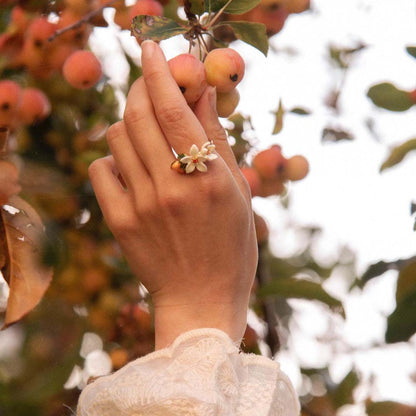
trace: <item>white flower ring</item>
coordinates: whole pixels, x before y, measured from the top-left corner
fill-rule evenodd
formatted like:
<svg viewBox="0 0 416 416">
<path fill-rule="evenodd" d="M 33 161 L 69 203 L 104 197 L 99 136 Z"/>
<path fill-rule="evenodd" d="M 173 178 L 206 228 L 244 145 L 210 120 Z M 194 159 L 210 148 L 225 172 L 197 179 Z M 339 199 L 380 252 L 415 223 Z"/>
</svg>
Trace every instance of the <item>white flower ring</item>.
<svg viewBox="0 0 416 416">
<path fill-rule="evenodd" d="M 183 154 L 178 155 L 177 159 L 172 165 L 172 169 L 179 161 L 179 168 L 187 174 L 189 174 L 195 171 L 195 169 L 201 172 L 207 172 L 207 167 L 205 162 L 214 160 L 219 157 L 215 152 L 215 146 L 212 141 L 208 141 L 202 145 L 201 150 L 194 143 L 190 149 L 189 155 Z"/>
</svg>

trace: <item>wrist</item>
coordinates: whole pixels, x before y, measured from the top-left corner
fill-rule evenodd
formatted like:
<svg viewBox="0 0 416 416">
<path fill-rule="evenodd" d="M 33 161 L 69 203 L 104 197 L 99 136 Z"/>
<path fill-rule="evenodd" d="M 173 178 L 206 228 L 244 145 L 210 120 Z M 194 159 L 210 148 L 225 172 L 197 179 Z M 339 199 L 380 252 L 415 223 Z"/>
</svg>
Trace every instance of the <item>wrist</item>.
<svg viewBox="0 0 416 416">
<path fill-rule="evenodd" d="M 167 347 L 181 334 L 194 329 L 203 328 L 215 328 L 224 332 L 231 338 L 233 342 L 239 342 L 243 336 L 246 327 L 247 319 L 247 306 L 243 305 L 239 307 L 233 304 L 194 304 L 190 305 L 171 305 L 155 306 L 154 310 L 155 332 L 155 350 Z"/>
</svg>

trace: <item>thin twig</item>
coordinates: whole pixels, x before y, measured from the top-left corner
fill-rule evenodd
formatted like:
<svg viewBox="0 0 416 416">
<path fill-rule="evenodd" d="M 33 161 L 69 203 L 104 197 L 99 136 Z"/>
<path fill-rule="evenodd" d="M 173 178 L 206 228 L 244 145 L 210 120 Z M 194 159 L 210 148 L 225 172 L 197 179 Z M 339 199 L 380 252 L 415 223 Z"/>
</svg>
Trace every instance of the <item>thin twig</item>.
<svg viewBox="0 0 416 416">
<path fill-rule="evenodd" d="M 218 11 L 212 20 L 212 21 L 209 22 L 205 29 L 208 30 L 214 25 L 224 11 L 232 1 L 233 0 L 228 0 L 226 4 Z"/>
<path fill-rule="evenodd" d="M 203 50 L 204 50 L 205 56 L 209 53 L 208 46 L 206 43 L 204 37 L 203 39 L 203 34 L 200 35 L 200 36 L 202 44 Z"/>
<path fill-rule="evenodd" d="M 101 12 L 105 8 L 110 6 L 118 0 L 109 0 L 109 1 L 101 6 L 97 9 L 93 10 L 85 15 L 84 17 L 70 25 L 59 30 L 58 30 L 52 35 L 48 38 L 48 41 L 52 42 L 54 39 L 68 31 L 76 29 L 86 23 Z"/>
<path fill-rule="evenodd" d="M 266 298 L 261 301 L 261 306 L 263 311 L 264 319 L 267 324 L 267 334 L 265 340 L 269 347 L 272 355 L 273 355 L 280 350 L 281 345 L 277 329 L 278 325 L 278 321 L 273 300 L 271 300 Z M 259 246 L 259 256 L 256 277 L 260 288 L 261 287 L 269 282 L 272 278 L 268 270 L 265 257 L 267 247 Z"/>
</svg>

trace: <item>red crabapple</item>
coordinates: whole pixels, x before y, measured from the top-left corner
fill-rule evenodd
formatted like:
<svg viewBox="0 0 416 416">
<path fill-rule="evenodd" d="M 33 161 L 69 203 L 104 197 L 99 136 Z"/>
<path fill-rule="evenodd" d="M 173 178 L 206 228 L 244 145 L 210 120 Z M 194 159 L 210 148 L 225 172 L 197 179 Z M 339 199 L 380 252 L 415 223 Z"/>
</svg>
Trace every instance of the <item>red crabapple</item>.
<svg viewBox="0 0 416 416">
<path fill-rule="evenodd" d="M 163 16 L 163 7 L 158 1 L 154 0 L 139 0 L 130 8 L 130 22 L 136 15 L 142 15 Z"/>
<path fill-rule="evenodd" d="M 85 50 L 78 50 L 69 56 L 65 62 L 62 70 L 64 77 L 69 84 L 75 88 L 80 89 L 87 89 L 93 87 L 100 79 L 102 75 L 102 70 L 100 62 L 92 52 Z"/>
<path fill-rule="evenodd" d="M 37 122 L 42 120 L 47 117 L 50 113 L 51 109 L 50 103 L 47 97 L 40 89 L 34 88 L 26 88 L 22 90 L 22 95 L 21 104 L 19 108 L 18 116 L 20 121 L 25 124 L 29 125 Z"/>
<path fill-rule="evenodd" d="M 287 160 L 283 155 L 281 149 L 280 145 L 274 145 L 267 149 L 260 152 L 254 157 L 253 162 L 253 166 L 257 171 L 262 178 L 267 179 L 281 178 L 284 171 Z"/>
<path fill-rule="evenodd" d="M 185 99 L 189 105 L 194 104 L 202 95 L 207 85 L 205 68 L 203 63 L 191 54 L 181 54 L 168 61 L 169 68 L 172 75 L 183 94 Z"/>
<path fill-rule="evenodd" d="M 244 76 L 245 66 L 244 61 L 239 54 L 239 53 L 232 49 L 228 48 L 218 48 L 220 49 L 215 49 L 209 52 L 206 57 L 204 63 L 207 75 L 207 82 L 211 85 L 216 87 L 217 91 L 222 93 L 229 92 L 237 86 Z"/>
<path fill-rule="evenodd" d="M 57 24 L 52 23 L 45 17 L 38 17 L 33 20 L 28 28 L 26 33 L 27 37 L 36 48 L 41 48 L 47 45 L 48 38 L 54 34 L 57 29 Z"/>
<path fill-rule="evenodd" d="M 217 93 L 216 106 L 218 116 L 226 118 L 233 114 L 240 100 L 240 95 L 237 89 L 235 88 L 229 92 L 225 93 Z"/>
<path fill-rule="evenodd" d="M 306 177 L 309 171 L 309 165 L 308 161 L 304 156 L 300 155 L 295 155 L 288 159 L 285 167 L 283 173 L 284 177 L 292 181 L 297 181 L 302 179 Z"/>
<path fill-rule="evenodd" d="M 253 211 L 254 216 L 254 220 L 256 232 L 256 236 L 258 244 L 260 245 L 268 241 L 269 235 L 269 229 L 267 224 L 264 218 L 254 212 Z"/>
<path fill-rule="evenodd" d="M 0 80 L 0 126 L 5 126 L 9 127 L 12 125 L 15 118 L 17 114 L 18 109 L 21 103 L 21 89 L 19 85 L 15 82 L 10 80 Z"/>
<path fill-rule="evenodd" d="M 261 180 L 257 172 L 257 171 L 250 167 L 241 167 L 240 170 L 243 175 L 245 178 L 250 188 L 252 198 L 253 197 L 259 195 L 259 191 L 261 186 Z"/>
</svg>

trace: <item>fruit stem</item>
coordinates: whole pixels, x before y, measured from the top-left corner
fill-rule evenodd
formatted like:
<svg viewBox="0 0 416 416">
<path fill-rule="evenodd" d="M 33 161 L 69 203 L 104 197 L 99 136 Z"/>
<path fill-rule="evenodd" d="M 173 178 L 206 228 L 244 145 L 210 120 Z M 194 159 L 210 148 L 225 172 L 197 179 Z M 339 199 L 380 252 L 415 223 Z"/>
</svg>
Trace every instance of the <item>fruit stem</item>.
<svg viewBox="0 0 416 416">
<path fill-rule="evenodd" d="M 213 19 L 210 21 L 206 27 L 206 30 L 208 30 L 214 25 L 221 15 L 233 0 L 228 0 L 226 4 L 215 14 Z"/>
<path fill-rule="evenodd" d="M 118 0 L 110 0 L 108 1 L 98 8 L 88 13 L 82 18 L 70 25 L 59 30 L 58 30 L 52 35 L 48 38 L 48 41 L 51 42 L 56 38 L 61 35 L 67 32 L 68 31 L 75 29 L 81 26 L 86 23 L 95 16 L 99 14 L 103 9 L 110 6 Z"/>
</svg>

